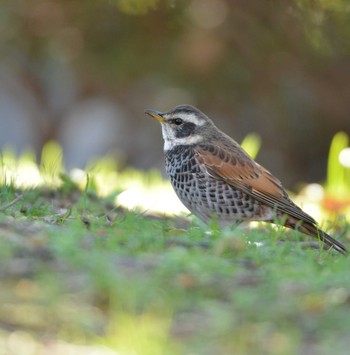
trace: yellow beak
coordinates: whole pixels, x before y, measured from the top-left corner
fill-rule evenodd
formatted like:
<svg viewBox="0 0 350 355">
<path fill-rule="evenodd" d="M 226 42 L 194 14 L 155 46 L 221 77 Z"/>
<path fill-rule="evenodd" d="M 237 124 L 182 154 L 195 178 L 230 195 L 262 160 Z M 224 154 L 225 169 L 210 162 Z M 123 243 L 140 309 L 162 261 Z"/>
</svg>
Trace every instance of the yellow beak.
<svg viewBox="0 0 350 355">
<path fill-rule="evenodd" d="M 163 117 L 161 112 L 154 110 L 149 109 L 144 112 L 157 120 L 161 123 L 166 123 L 166 121 Z"/>
</svg>

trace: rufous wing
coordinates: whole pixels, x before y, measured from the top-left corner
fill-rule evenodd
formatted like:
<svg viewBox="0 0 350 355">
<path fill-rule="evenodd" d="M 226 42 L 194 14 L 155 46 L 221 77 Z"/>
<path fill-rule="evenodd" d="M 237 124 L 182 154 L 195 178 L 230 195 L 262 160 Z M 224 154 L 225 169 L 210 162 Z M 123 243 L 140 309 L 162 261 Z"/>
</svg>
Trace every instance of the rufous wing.
<svg viewBox="0 0 350 355">
<path fill-rule="evenodd" d="M 229 145 L 208 143 L 199 145 L 194 148 L 195 157 L 202 171 L 217 179 L 220 179 L 229 184 L 245 192 L 264 204 L 267 205 L 284 214 L 290 215 L 298 219 L 312 224 L 316 224 L 315 220 L 304 212 L 290 200 L 280 181 L 276 178 L 267 170 L 254 161 L 239 145 Z"/>
</svg>

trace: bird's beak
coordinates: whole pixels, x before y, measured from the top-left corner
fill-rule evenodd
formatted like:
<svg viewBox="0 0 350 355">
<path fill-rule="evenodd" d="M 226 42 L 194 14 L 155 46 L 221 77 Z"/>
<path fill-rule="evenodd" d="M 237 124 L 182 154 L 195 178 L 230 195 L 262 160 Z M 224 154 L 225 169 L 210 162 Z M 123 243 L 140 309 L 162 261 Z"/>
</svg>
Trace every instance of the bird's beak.
<svg viewBox="0 0 350 355">
<path fill-rule="evenodd" d="M 149 109 L 144 112 L 157 120 L 161 123 L 166 123 L 166 120 L 162 117 L 163 113 L 162 113 L 158 111 Z"/>
</svg>

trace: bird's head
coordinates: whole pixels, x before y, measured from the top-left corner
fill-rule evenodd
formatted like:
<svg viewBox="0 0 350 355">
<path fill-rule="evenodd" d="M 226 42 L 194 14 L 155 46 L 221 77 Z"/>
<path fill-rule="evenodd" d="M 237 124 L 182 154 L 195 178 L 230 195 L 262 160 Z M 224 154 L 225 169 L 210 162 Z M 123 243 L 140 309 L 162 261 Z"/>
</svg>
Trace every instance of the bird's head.
<svg viewBox="0 0 350 355">
<path fill-rule="evenodd" d="M 216 128 L 211 120 L 203 113 L 195 107 L 188 105 L 180 105 L 167 112 L 161 112 L 153 110 L 146 110 L 145 113 L 146 113 L 159 121 L 162 126 L 162 132 L 164 140 L 164 150 L 170 150 L 179 145 L 189 145 L 198 144 L 206 140 Z"/>
</svg>

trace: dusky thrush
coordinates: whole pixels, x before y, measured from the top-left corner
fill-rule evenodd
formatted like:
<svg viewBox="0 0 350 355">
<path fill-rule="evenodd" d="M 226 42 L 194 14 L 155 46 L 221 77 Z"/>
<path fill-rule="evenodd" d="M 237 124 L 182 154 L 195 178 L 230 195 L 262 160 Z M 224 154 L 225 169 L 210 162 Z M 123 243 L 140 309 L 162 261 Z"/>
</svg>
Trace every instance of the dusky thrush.
<svg viewBox="0 0 350 355">
<path fill-rule="evenodd" d="M 318 227 L 317 222 L 294 203 L 289 197 L 281 182 L 267 170 L 252 159 L 235 140 L 219 130 L 207 116 L 195 107 L 188 105 L 180 105 L 165 113 L 153 110 L 145 110 L 147 114 L 158 120 L 161 124 L 164 141 L 164 150 L 166 166 L 166 172 L 177 195 L 184 205 L 195 215 L 207 224 L 214 216 L 220 226 L 226 226 L 245 221 L 262 221 L 282 224 L 286 227 L 298 230 L 303 233 L 320 239 L 326 245 L 344 254 L 348 252 L 343 245 Z"/>
</svg>

